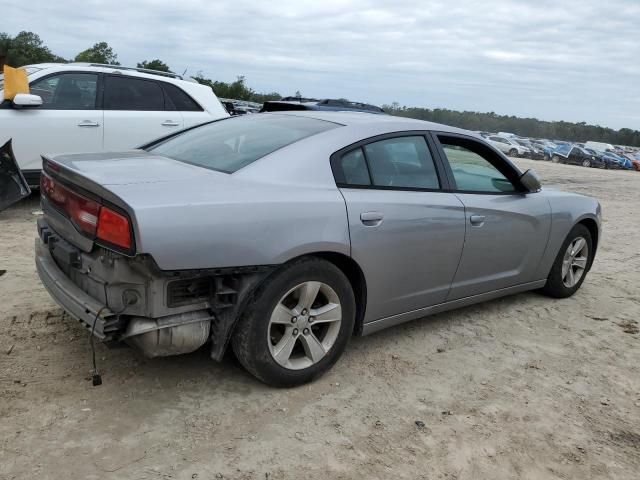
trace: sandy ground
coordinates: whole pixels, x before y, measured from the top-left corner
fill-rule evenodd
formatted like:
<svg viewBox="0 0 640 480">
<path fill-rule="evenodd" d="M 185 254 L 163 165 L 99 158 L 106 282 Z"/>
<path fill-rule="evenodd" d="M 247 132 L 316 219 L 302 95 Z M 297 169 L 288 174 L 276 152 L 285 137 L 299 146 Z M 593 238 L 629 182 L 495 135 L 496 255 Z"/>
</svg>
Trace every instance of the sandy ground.
<svg viewBox="0 0 640 480">
<path fill-rule="evenodd" d="M 88 380 L 89 354 L 86 331 L 63 314 L 39 284 L 32 260 L 37 201 L 34 197 L 0 215 L 0 269 L 8 270 L 0 279 L 0 479 L 318 479 L 427 478 L 431 479 L 574 478 L 639 479 L 640 475 L 640 272 L 640 174 L 518 160 L 522 167 L 535 167 L 548 185 L 593 195 L 604 205 L 604 234 L 593 270 L 576 296 L 556 301 L 529 292 L 417 321 L 368 337 L 355 339 L 333 370 L 311 385 L 289 390 L 270 389 L 243 372 L 231 354 L 221 363 L 211 362 L 204 350 L 185 356 L 150 361 L 127 349 L 109 350 L 99 344 L 98 357 L 105 384 L 93 388 Z"/>
</svg>

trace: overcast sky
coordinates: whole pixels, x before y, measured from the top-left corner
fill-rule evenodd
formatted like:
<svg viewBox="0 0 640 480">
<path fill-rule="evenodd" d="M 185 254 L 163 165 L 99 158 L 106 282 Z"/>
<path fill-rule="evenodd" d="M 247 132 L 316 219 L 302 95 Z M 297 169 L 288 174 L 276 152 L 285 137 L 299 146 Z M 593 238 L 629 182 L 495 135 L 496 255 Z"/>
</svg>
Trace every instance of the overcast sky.
<svg viewBox="0 0 640 480">
<path fill-rule="evenodd" d="M 52 0 L 4 3 L 0 30 L 14 35 L 21 30 L 35 31 L 56 54 L 69 58 L 99 41 L 107 41 L 114 49 L 122 65 L 134 65 L 144 59 L 162 58 L 176 72 L 202 73 L 213 79 L 231 81 L 238 75 L 246 75 L 248 85 L 260 92 L 275 91 L 288 96 L 299 90 L 305 96 L 337 98 L 341 97 L 378 104 L 397 102 L 403 105 L 481 111 L 552 120 L 582 121 L 611 127 L 640 129 L 640 0 L 530 0 L 526 1 L 472 0 L 328 0 L 316 1 L 183 0 L 176 2 L 141 0 Z"/>
</svg>

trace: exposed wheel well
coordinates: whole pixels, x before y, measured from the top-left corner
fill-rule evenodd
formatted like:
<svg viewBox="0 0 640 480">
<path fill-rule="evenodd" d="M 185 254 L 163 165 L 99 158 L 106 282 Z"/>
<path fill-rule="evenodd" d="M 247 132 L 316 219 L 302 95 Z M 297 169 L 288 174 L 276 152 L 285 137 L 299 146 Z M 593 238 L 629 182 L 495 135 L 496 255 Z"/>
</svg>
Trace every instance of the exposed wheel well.
<svg viewBox="0 0 640 480">
<path fill-rule="evenodd" d="M 584 225 L 589 231 L 591 235 L 594 252 L 592 259 L 595 258 L 595 253 L 597 250 L 599 238 L 598 235 L 598 230 L 597 223 L 592 219 L 588 218 L 580 221 L 578 224 Z M 591 263 L 588 268 L 591 269 Z"/>
<path fill-rule="evenodd" d="M 362 335 L 363 322 L 366 306 L 367 293 L 366 288 L 366 281 L 363 273 L 359 265 L 351 258 L 343 254 L 332 252 L 319 252 L 309 255 L 318 257 L 328 261 L 337 266 L 347 277 L 352 286 L 356 302 L 356 316 L 354 328 L 354 335 Z"/>
</svg>

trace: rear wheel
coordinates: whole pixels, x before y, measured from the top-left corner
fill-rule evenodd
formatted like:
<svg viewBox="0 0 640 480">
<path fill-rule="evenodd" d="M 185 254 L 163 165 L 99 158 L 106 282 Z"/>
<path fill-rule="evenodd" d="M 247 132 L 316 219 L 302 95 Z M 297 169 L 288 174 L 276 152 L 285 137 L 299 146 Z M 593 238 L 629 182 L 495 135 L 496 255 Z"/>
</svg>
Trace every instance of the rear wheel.
<svg viewBox="0 0 640 480">
<path fill-rule="evenodd" d="M 508 153 L 508 155 L 512 157 L 516 157 L 518 152 L 517 151 L 516 149 L 510 149 Z"/>
<path fill-rule="evenodd" d="M 246 308 L 234 333 L 232 341 L 233 349 L 240 363 L 257 378 L 272 386 L 285 387 L 300 385 L 309 382 L 329 369 L 337 360 L 344 350 L 353 330 L 355 318 L 355 299 L 349 280 L 336 266 L 325 260 L 310 257 L 293 262 L 272 275 L 258 289 L 253 300 Z"/>
<path fill-rule="evenodd" d="M 590 232 L 584 225 L 578 224 L 571 231 L 565 240 L 557 256 L 547 279 L 547 283 L 542 290 L 547 295 L 558 298 L 565 298 L 574 294 L 580 287 L 584 280 L 592 262 L 594 253 L 592 239 Z"/>
</svg>

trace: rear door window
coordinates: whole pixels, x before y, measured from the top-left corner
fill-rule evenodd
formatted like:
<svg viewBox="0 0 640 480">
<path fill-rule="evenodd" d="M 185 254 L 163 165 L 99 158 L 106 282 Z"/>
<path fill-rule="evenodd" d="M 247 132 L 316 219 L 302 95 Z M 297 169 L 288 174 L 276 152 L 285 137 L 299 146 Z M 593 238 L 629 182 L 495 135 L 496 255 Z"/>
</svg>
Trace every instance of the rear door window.
<svg viewBox="0 0 640 480">
<path fill-rule="evenodd" d="M 162 86 L 169 101 L 165 104 L 167 110 L 188 111 L 203 111 L 202 107 L 196 102 L 185 92 L 175 85 L 164 82 L 162 82 Z"/>
<path fill-rule="evenodd" d="M 122 76 L 109 75 L 105 77 L 104 109 L 109 110 L 150 111 L 163 111 L 165 107 L 163 90 L 157 81 Z"/>
</svg>

